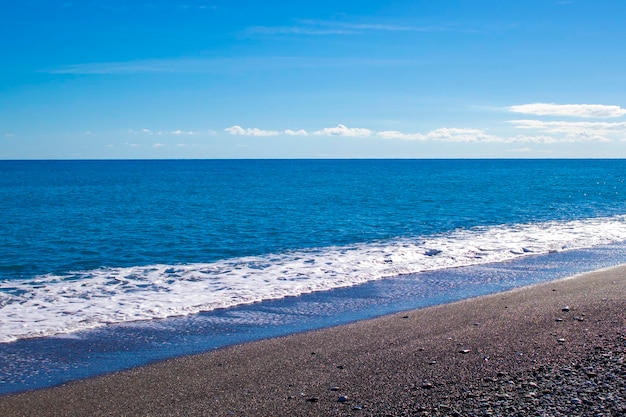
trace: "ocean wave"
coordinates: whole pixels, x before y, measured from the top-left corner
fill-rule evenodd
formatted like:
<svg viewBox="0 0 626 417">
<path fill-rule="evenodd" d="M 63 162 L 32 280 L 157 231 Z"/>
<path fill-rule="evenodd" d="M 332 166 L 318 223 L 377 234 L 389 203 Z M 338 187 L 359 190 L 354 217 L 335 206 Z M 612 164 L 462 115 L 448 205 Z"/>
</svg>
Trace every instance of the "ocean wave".
<svg viewBox="0 0 626 417">
<path fill-rule="evenodd" d="M 125 268 L 106 268 L 68 273 L 64 275 L 42 275 L 32 279 L 8 280 L 0 283 L 0 342 L 9 342 L 19 339 L 63 334 L 110 324 L 186 315 L 244 304 L 355 285 L 369 281 L 405 274 L 488 263 L 501 262 L 525 256 L 592 247 L 626 240 L 626 215 L 564 222 L 551 222 L 483 227 L 418 238 L 400 238 L 388 241 L 320 248 L 230 259 L 209 263 L 140 266 Z"/>
</svg>

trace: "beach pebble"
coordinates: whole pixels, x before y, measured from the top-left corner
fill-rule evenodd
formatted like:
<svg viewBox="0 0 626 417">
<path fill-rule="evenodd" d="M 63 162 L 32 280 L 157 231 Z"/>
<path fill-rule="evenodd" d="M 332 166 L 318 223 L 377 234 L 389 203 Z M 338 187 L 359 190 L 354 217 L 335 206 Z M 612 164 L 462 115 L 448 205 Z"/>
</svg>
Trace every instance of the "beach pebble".
<svg viewBox="0 0 626 417">
<path fill-rule="evenodd" d="M 469 349 L 463 349 L 458 352 L 462 354 L 466 354 L 470 353 L 470 350 Z"/>
<path fill-rule="evenodd" d="M 562 322 L 565 321 L 561 318 L 556 318 L 555 321 L 558 322 Z"/>
<path fill-rule="evenodd" d="M 306 399 L 307 402 L 312 402 L 312 403 L 320 401 L 318 397 L 311 397 Z"/>
<path fill-rule="evenodd" d="M 569 306 L 566 306 L 562 307 L 561 311 L 565 312 L 569 312 L 570 311 L 570 307 Z"/>
<path fill-rule="evenodd" d="M 566 342 L 565 341 L 565 339 L 563 338 L 559 338 L 558 337 L 557 342 L 562 343 Z"/>
<path fill-rule="evenodd" d="M 339 388 L 340 387 L 334 386 L 330 388 L 330 391 L 338 391 L 341 389 Z"/>
<path fill-rule="evenodd" d="M 348 397 L 346 396 L 339 396 L 338 399 L 339 402 L 346 402 L 348 399 Z"/>
</svg>

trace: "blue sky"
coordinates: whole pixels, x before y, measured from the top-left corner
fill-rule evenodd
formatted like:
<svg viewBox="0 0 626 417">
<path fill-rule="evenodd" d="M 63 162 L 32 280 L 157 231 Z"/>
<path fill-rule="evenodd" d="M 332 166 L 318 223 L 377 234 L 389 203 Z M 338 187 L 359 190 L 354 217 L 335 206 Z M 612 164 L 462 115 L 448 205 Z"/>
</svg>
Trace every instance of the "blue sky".
<svg viewBox="0 0 626 417">
<path fill-rule="evenodd" d="M 300 2 L 216 0 L 24 0 L 0 2 L 0 159 L 205 158 L 523 158 L 626 157 L 626 24 L 626 2 L 619 0 L 494 0 L 332 1 Z"/>
</svg>

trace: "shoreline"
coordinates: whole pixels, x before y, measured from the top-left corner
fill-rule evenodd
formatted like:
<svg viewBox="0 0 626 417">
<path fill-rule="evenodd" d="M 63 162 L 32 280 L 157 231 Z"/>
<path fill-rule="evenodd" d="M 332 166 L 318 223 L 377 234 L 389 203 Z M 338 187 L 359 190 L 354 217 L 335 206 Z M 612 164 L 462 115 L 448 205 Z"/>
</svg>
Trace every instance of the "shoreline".
<svg viewBox="0 0 626 417">
<path fill-rule="evenodd" d="M 553 414 L 558 411 L 570 415 L 583 415 L 590 412 L 610 416 L 626 411 L 626 368 L 624 359 L 626 343 L 626 264 L 550 282 L 329 328 L 232 346 L 201 354 L 186 356 L 94 378 L 72 382 L 57 387 L 0 396 L 0 415 L 22 416 L 107 415 L 206 415 L 210 416 L 317 415 L 463 415 L 521 415 L 525 412 Z"/>
</svg>

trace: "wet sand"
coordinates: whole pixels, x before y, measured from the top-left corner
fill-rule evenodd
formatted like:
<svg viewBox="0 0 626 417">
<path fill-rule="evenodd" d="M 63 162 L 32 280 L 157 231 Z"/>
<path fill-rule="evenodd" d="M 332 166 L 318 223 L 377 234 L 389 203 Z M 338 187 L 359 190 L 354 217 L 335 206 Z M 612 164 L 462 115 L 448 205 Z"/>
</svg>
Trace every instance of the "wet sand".
<svg viewBox="0 0 626 417">
<path fill-rule="evenodd" d="M 0 416 L 402 416 L 425 415 L 478 416 L 482 415 L 617 416 L 626 414 L 626 265 L 554 282 L 430 308 L 406 312 L 332 328 L 225 348 L 204 354 L 189 356 L 53 388 L 0 397 Z"/>
</svg>

